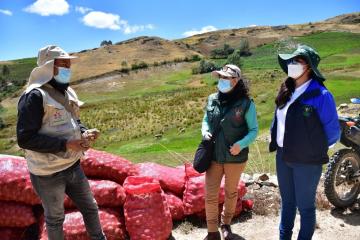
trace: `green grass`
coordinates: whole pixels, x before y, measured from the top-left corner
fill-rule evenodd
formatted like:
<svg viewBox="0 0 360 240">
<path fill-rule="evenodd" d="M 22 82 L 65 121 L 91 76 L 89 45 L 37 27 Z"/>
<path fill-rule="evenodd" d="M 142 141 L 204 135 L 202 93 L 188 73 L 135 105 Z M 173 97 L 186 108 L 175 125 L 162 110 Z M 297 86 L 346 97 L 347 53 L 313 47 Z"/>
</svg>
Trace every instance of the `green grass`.
<svg viewBox="0 0 360 240">
<path fill-rule="evenodd" d="M 360 65 L 360 34 L 349 33 L 345 32 L 324 32 L 306 36 L 296 37 L 279 41 L 259 47 L 253 50 L 253 56 L 243 58 L 244 68 L 267 69 L 279 69 L 277 58 L 278 53 L 288 53 L 293 52 L 296 48 L 297 44 L 306 44 L 316 49 L 319 53 L 322 59 L 321 68 L 329 68 L 342 67 L 350 65 Z"/>
<path fill-rule="evenodd" d="M 10 73 L 8 76 L 3 76 L 7 83 L 12 83 L 13 85 L 7 87 L 1 91 L 0 96 L 0 101 L 6 97 L 10 96 L 22 88 L 22 87 L 26 82 L 32 70 L 36 65 L 36 58 L 24 58 L 26 59 L 21 59 L 12 61 L 11 64 L 0 64 L 0 69 L 2 69 L 3 65 L 7 65 L 9 67 Z"/>
<path fill-rule="evenodd" d="M 141 162 L 150 161 L 173 166 L 180 165 L 180 158 L 191 160 L 200 140 L 200 126 L 206 97 L 215 90 L 215 80 L 210 74 L 192 75 L 191 68 L 194 64 L 186 64 L 171 71 L 157 71 L 149 68 L 149 74 L 144 77 L 125 79 L 125 87 L 117 88 L 103 88 L 95 84 L 92 89 L 78 89 L 79 98 L 86 102 L 81 114 L 82 121 L 89 127 L 95 127 L 100 129 L 102 134 L 99 140 L 95 145 L 96 148 L 124 156 L 134 162 Z M 242 72 L 250 82 L 251 94 L 255 101 L 260 129 L 260 139 L 251 146 L 247 171 L 251 172 L 262 171 L 274 171 L 274 154 L 268 153 L 268 144 L 263 138 L 267 133 L 273 116 L 274 106 L 274 100 L 278 89 L 285 75 L 279 68 L 276 55 L 280 52 L 291 52 L 297 43 L 305 43 L 316 48 L 322 57 L 320 68 L 327 78 L 326 85 L 333 94 L 337 104 L 349 102 L 350 97 L 360 97 L 360 76 L 358 75 L 360 67 L 360 34 L 326 32 L 279 41 L 253 49 L 253 56 L 243 58 Z M 13 148 L 15 141 L 16 107 L 12 107 L 0 111 L 0 113 L 8 127 L 0 131 L 0 153 L 20 154 Z M 34 60 L 28 59 L 18 63 L 22 70 L 16 76 L 23 76 Z M 201 86 L 191 86 L 192 82 L 202 82 Z M 223 63 L 224 59 L 218 59 L 217 64 Z M 155 135 L 162 135 L 158 140 Z"/>
</svg>

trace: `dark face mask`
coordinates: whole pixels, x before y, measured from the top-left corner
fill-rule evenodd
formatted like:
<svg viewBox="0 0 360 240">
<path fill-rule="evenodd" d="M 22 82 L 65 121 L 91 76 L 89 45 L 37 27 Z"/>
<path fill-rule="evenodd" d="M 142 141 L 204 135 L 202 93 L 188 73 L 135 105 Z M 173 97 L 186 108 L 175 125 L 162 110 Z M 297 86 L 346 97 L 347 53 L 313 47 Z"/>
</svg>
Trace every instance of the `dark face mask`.
<svg viewBox="0 0 360 240">
<path fill-rule="evenodd" d="M 59 91 L 63 93 L 68 89 L 69 85 L 69 83 L 60 83 L 53 78 L 52 80 L 48 82 L 50 85 Z"/>
</svg>

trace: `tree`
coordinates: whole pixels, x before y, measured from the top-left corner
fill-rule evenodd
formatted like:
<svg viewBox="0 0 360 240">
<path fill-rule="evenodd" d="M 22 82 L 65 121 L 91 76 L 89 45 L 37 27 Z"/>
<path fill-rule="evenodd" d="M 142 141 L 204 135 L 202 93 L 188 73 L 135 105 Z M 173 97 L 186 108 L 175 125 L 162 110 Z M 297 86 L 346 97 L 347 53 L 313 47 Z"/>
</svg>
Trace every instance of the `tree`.
<svg viewBox="0 0 360 240">
<path fill-rule="evenodd" d="M 6 128 L 4 127 L 6 126 L 2 118 L 0 116 L 0 129 Z M 1 104 L 0 106 L 0 112 L 4 111 L 3 110 L 3 108 Z"/>
<path fill-rule="evenodd" d="M 198 55 L 196 54 L 191 56 L 191 61 L 200 61 L 201 59 L 202 58 Z"/>
<path fill-rule="evenodd" d="M 239 68 L 242 64 L 241 57 L 241 53 L 239 49 L 237 49 L 234 53 L 228 56 L 227 60 L 227 64 L 233 64 L 238 66 Z"/>
<path fill-rule="evenodd" d="M 110 39 L 109 41 L 103 40 L 100 45 L 101 46 L 103 46 L 112 45 L 112 41 Z"/>
<path fill-rule="evenodd" d="M 216 69 L 216 67 L 214 63 L 209 61 L 203 60 L 201 60 L 198 67 L 192 69 L 192 74 L 198 74 L 207 73 L 212 71 Z"/>
<path fill-rule="evenodd" d="M 250 50 L 249 43 L 248 39 L 242 39 L 240 42 L 239 51 L 240 49 L 240 55 L 243 56 L 250 56 L 251 54 Z"/>
<path fill-rule="evenodd" d="M 1 76 L 0 77 L 0 89 L 4 88 L 6 86 L 6 82 L 4 78 Z"/>
<path fill-rule="evenodd" d="M 234 48 L 233 48 L 228 44 L 224 44 L 223 48 L 217 48 L 212 50 L 210 54 L 211 56 L 211 58 L 226 58 L 226 57 L 234 52 Z"/>
<path fill-rule="evenodd" d="M 2 75 L 4 76 L 8 76 L 10 74 L 10 70 L 8 66 L 7 65 L 3 65 L 2 70 Z"/>
</svg>

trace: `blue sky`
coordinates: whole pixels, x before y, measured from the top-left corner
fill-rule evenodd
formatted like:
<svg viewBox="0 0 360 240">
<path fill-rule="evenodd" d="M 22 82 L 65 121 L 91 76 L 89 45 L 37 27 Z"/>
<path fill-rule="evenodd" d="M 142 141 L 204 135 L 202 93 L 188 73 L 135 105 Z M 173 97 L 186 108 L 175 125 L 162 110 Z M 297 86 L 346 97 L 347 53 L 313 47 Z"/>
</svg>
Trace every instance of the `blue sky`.
<svg viewBox="0 0 360 240">
<path fill-rule="evenodd" d="M 249 1 L 233 0 L 221 1 L 205 0 L 80 0 L 0 0 L 0 60 L 8 60 L 36 56 L 39 48 L 49 44 L 57 44 L 69 52 L 98 47 L 102 40 L 112 40 L 113 43 L 138 36 L 147 35 L 173 39 L 182 38 L 192 34 L 219 29 L 246 27 L 252 25 L 274 25 L 302 23 L 320 21 L 341 14 L 360 11 L 360 0 L 303 0 L 299 1 L 279 0 L 253 0 Z"/>
</svg>

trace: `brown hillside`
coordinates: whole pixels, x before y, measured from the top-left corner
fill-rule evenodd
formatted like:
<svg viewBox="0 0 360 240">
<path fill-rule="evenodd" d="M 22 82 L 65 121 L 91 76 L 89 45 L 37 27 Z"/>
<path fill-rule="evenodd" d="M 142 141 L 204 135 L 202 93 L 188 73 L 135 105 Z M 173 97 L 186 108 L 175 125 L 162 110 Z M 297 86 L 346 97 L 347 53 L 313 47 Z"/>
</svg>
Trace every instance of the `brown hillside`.
<svg viewBox="0 0 360 240">
<path fill-rule="evenodd" d="M 356 33 L 360 33 L 360 13 L 355 13 L 351 14 L 346 14 L 321 22 L 292 25 L 268 26 L 260 26 L 236 29 L 222 30 L 196 35 L 187 38 L 176 40 L 205 55 L 209 55 L 211 50 L 215 48 L 222 47 L 225 42 L 233 47 L 238 47 L 241 39 L 248 39 L 249 41 L 250 47 L 254 47 L 291 36 L 300 36 L 325 31 L 347 31 Z"/>
<path fill-rule="evenodd" d="M 175 42 L 156 37 L 139 37 L 111 45 L 110 45 L 90 50 L 85 50 L 75 54 L 79 56 L 79 59 L 73 64 L 74 73 L 73 80 L 85 79 L 91 77 L 118 70 L 125 67 L 130 68 L 132 64 L 143 61 L 148 64 L 152 64 L 155 62 L 160 62 L 165 60 L 172 61 L 177 58 L 181 58 L 190 57 L 195 54 L 200 54 L 192 50 L 186 49 L 185 45 L 180 43 Z M 122 67 L 122 61 L 125 61 L 127 65 Z"/>
</svg>

